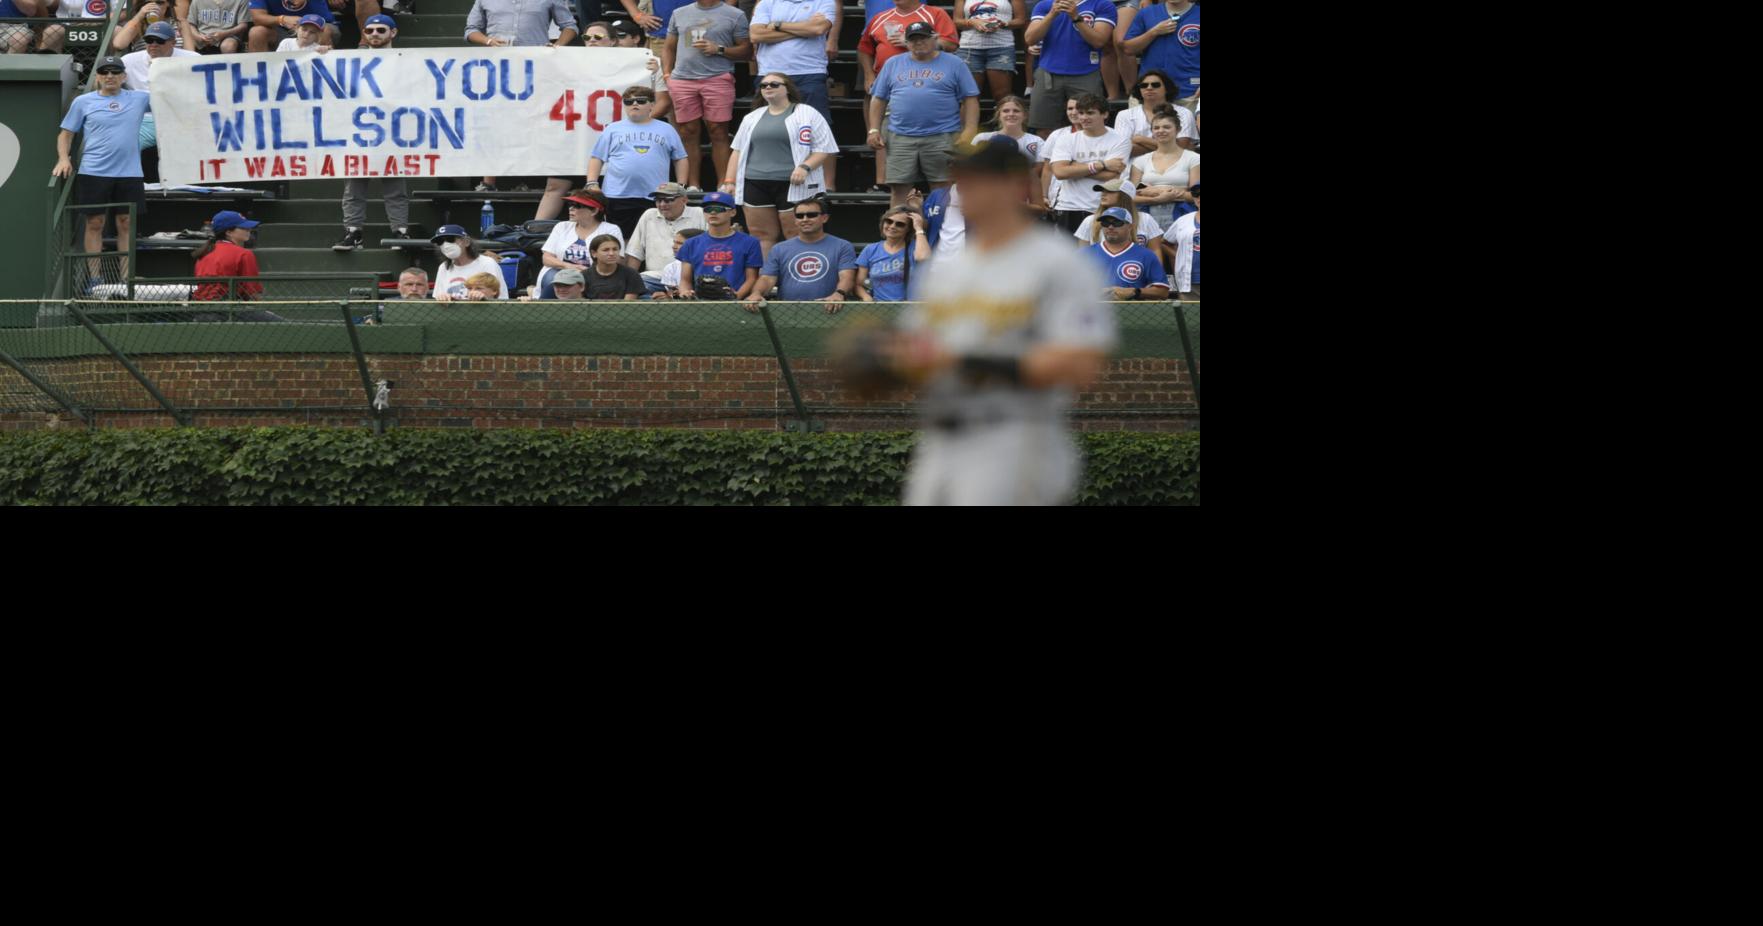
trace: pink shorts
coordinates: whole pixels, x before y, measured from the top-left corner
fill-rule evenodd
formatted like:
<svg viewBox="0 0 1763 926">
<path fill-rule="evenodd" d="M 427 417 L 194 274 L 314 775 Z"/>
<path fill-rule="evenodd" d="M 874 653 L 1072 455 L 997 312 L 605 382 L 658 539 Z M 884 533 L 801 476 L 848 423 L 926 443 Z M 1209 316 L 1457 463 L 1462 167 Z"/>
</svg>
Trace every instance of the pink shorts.
<svg viewBox="0 0 1763 926">
<path fill-rule="evenodd" d="M 667 88 L 671 96 L 676 120 L 686 124 L 703 118 L 716 123 L 732 122 L 735 87 L 732 72 L 711 78 L 700 80 L 669 78 Z"/>
</svg>

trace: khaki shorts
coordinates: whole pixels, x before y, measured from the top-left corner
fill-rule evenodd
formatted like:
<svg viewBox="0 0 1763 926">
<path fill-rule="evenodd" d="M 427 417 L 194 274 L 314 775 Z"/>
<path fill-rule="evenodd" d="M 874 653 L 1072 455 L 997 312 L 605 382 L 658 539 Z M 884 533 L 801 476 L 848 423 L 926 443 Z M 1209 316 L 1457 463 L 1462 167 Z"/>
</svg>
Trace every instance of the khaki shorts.
<svg viewBox="0 0 1763 926">
<path fill-rule="evenodd" d="M 885 137 L 886 147 L 886 184 L 910 184 L 921 180 L 933 183 L 948 181 L 953 146 L 959 137 L 960 132 L 955 132 L 925 136 L 905 136 L 888 132 Z"/>
</svg>

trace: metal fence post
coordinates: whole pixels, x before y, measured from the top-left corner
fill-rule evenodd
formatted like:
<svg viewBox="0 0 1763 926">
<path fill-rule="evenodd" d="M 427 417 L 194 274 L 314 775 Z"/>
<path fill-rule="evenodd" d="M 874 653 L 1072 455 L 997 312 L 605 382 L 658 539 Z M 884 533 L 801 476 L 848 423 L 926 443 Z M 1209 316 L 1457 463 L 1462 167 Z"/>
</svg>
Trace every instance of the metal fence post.
<svg viewBox="0 0 1763 926">
<path fill-rule="evenodd" d="M 352 349 L 368 402 L 369 409 L 373 416 L 373 426 L 375 434 L 384 434 L 383 411 L 374 403 L 375 391 L 370 372 L 360 344 L 358 332 L 350 311 L 350 304 L 346 301 L 338 301 L 347 328 Z"/>
<path fill-rule="evenodd" d="M 66 410 L 80 419 L 90 428 L 95 423 L 91 414 L 80 408 L 68 397 L 50 384 L 41 380 L 18 360 L 4 350 L 0 350 L 0 361 L 16 370 L 24 379 L 54 400 Z"/>
<path fill-rule="evenodd" d="M 180 425 L 187 426 L 191 424 L 190 417 L 171 402 L 131 359 L 110 341 L 78 306 L 74 300 L 68 300 L 66 304 L 68 309 L 76 318 L 128 371 L 149 393 Z"/>
<path fill-rule="evenodd" d="M 1193 385 L 1196 411 L 1201 410 L 1201 381 L 1200 372 L 1194 356 L 1181 302 L 1178 298 L 1172 301 L 1172 305 L 1185 359 Z"/>
<path fill-rule="evenodd" d="M 785 351 L 766 302 L 760 302 L 760 313 L 764 321 L 778 359 L 781 372 L 801 422 L 800 426 L 804 433 L 813 429 L 813 424 L 801 396 Z"/>
</svg>

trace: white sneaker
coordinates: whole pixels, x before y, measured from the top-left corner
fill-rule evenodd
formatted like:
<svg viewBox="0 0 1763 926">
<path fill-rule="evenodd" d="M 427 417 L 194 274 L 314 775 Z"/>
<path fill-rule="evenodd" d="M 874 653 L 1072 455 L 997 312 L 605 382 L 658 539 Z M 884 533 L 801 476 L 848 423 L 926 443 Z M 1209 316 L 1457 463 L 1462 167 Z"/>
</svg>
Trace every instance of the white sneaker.
<svg viewBox="0 0 1763 926">
<path fill-rule="evenodd" d="M 702 194 L 703 190 L 697 186 L 693 185 L 687 187 L 685 192 L 688 194 Z"/>
</svg>

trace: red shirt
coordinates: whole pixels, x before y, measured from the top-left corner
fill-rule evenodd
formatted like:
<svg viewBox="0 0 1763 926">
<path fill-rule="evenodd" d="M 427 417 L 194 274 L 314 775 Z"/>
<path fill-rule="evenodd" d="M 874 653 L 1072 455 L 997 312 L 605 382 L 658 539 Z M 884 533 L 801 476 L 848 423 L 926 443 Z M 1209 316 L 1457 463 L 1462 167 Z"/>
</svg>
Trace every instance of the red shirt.
<svg viewBox="0 0 1763 926">
<path fill-rule="evenodd" d="M 257 276 L 259 271 L 254 253 L 229 241 L 221 240 L 211 252 L 196 261 L 195 277 Z M 207 301 L 227 300 L 227 283 L 201 284 L 196 290 L 193 299 Z M 236 289 L 240 298 L 249 298 L 262 293 L 263 287 L 257 283 L 239 282 Z"/>
<path fill-rule="evenodd" d="M 874 56 L 877 73 L 886 61 L 895 55 L 907 51 L 894 45 L 887 40 L 887 27 L 891 24 L 903 31 L 911 22 L 923 21 L 931 24 L 941 39 L 955 46 L 958 42 L 957 31 L 952 19 L 943 9 L 921 3 L 919 8 L 909 13 L 902 13 L 896 8 L 878 13 L 869 23 L 858 44 L 858 51 Z"/>
</svg>

